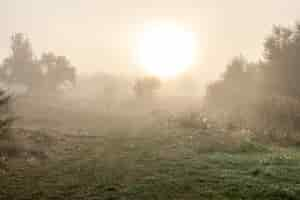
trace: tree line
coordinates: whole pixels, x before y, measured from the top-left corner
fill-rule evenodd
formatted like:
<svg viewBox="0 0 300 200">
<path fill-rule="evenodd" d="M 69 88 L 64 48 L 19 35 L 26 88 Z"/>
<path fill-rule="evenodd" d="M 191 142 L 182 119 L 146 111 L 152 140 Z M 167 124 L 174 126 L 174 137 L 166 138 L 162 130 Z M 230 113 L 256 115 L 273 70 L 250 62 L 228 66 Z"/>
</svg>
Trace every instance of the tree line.
<svg viewBox="0 0 300 200">
<path fill-rule="evenodd" d="M 227 66 L 220 80 L 215 81 L 208 86 L 205 101 L 206 107 L 215 118 L 230 124 L 263 130 L 272 133 L 279 132 L 287 137 L 296 130 L 300 130 L 300 35 L 300 23 L 296 23 L 293 27 L 286 27 L 278 25 L 273 27 L 272 33 L 265 39 L 262 59 L 256 62 L 249 62 L 242 56 L 234 58 Z"/>
<path fill-rule="evenodd" d="M 36 58 L 33 52 L 30 40 L 22 33 L 17 33 L 10 36 L 11 44 L 10 48 L 11 52 L 9 56 L 4 59 L 0 65 L 0 81 L 9 84 L 21 84 L 27 87 L 27 88 L 30 93 L 52 93 L 58 92 L 60 87 L 64 85 L 67 85 L 71 87 L 75 85 L 76 81 L 76 69 L 71 64 L 69 60 L 64 56 L 58 56 L 51 52 L 43 53 L 40 58 Z"/>
</svg>

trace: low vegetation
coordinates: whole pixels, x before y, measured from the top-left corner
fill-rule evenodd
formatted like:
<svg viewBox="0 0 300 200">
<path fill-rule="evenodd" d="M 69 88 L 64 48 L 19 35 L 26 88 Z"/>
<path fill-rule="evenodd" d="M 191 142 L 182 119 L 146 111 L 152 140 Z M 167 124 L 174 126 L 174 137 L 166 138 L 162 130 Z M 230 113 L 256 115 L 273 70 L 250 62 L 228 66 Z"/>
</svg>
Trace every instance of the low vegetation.
<svg viewBox="0 0 300 200">
<path fill-rule="evenodd" d="M 146 129 L 141 131 L 139 135 L 133 135 L 123 132 L 98 136 L 59 135 L 47 137 L 42 133 L 43 139 L 39 140 L 40 145 L 49 147 L 42 149 L 50 156 L 45 160 L 37 157 L 23 158 L 25 160 L 7 160 L 9 169 L 0 175 L 0 195 L 1 199 L 122 199 L 242 199 L 298 199 L 300 193 L 298 168 L 300 161 L 298 150 L 261 145 L 250 141 L 234 140 L 225 135 L 208 135 L 190 130 L 160 130 Z M 36 139 L 36 133 L 32 133 L 32 139 Z M 226 138 L 226 142 L 221 140 Z"/>
</svg>

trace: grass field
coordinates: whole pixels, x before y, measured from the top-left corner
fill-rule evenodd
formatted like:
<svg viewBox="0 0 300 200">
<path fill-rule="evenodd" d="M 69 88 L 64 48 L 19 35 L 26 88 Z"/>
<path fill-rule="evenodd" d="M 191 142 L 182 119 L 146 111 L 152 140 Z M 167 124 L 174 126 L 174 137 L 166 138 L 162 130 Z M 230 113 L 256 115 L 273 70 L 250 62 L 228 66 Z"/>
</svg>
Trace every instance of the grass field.
<svg viewBox="0 0 300 200">
<path fill-rule="evenodd" d="M 7 170 L 2 170 L 0 177 L 0 200 L 20 199 L 24 200 L 37 199 L 106 199 L 137 200 L 168 199 L 177 200 L 202 199 L 300 199 L 300 155 L 298 150 L 275 147 L 268 147 L 245 141 L 238 143 L 226 143 L 219 141 L 214 143 L 215 139 L 202 133 L 193 131 L 170 131 L 158 134 L 152 133 L 148 130 L 141 131 L 141 135 L 119 134 L 114 133 L 98 136 L 64 136 L 49 138 L 40 133 L 40 139 L 35 138 L 34 144 L 45 151 L 48 158 L 38 159 L 34 157 L 13 159 L 7 161 Z"/>
</svg>

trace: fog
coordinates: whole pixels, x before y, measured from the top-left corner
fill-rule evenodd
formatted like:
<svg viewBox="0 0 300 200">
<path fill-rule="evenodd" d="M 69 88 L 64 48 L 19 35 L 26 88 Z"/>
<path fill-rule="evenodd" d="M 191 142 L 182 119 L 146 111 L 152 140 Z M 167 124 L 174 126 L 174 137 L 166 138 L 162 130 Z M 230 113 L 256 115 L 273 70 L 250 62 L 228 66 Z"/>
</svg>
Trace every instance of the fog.
<svg viewBox="0 0 300 200">
<path fill-rule="evenodd" d="M 286 1 L 262 0 L 245 1 L 163 0 L 146 1 L 142 0 L 43 0 L 0 0 L 0 200 L 57 199 L 142 200 L 255 199 L 299 199 L 300 191 L 299 179 L 300 161 L 299 151 L 300 137 L 300 59 L 299 55 L 300 49 L 300 3 L 295 0 Z"/>
</svg>

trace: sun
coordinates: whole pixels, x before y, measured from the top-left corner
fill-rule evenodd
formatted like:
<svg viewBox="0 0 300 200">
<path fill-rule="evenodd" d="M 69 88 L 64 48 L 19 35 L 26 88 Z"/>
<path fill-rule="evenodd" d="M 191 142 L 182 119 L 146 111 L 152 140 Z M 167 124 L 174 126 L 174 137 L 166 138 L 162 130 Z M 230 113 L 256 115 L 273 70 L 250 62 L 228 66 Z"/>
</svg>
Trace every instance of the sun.
<svg viewBox="0 0 300 200">
<path fill-rule="evenodd" d="M 137 37 L 137 46 L 135 50 L 135 57 L 137 64 L 143 68 L 146 73 L 163 78 L 168 78 L 173 77 L 186 71 L 193 63 L 195 59 L 195 55 L 196 51 L 195 45 L 196 43 L 194 33 L 186 30 L 178 24 L 174 23 L 150 23 L 144 25 L 143 29 Z"/>
</svg>

